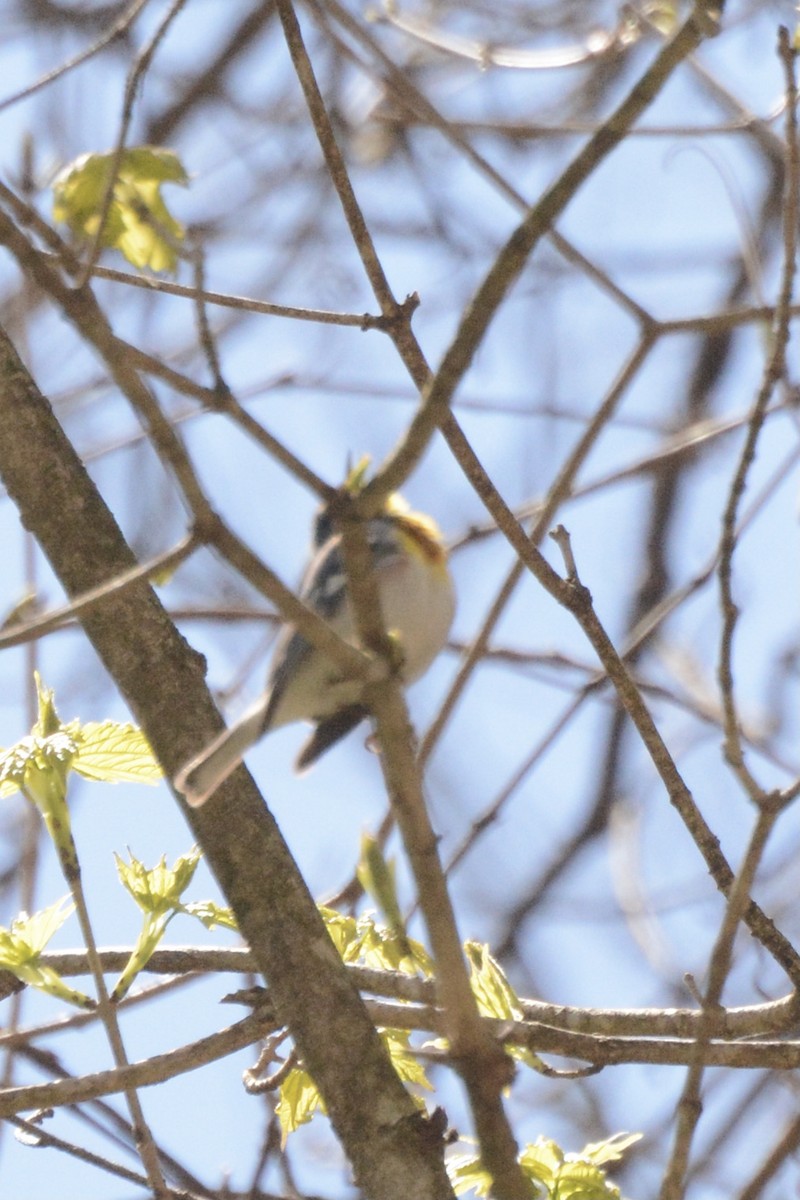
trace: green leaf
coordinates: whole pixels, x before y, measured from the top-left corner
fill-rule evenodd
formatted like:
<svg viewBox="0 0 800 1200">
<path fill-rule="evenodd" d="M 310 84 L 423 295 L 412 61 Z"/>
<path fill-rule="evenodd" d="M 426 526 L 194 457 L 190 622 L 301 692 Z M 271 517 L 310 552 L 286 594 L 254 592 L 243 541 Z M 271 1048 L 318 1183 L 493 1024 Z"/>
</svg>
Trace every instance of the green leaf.
<svg viewBox="0 0 800 1200">
<path fill-rule="evenodd" d="M 470 968 L 470 983 L 481 1013 L 500 1020 L 513 1021 L 522 1019 L 523 1014 L 519 999 L 500 966 L 492 956 L 487 946 L 474 942 L 467 942 L 464 947 Z M 513 1058 L 542 1073 L 548 1073 L 545 1063 L 530 1049 L 508 1044 L 506 1050 Z"/>
<path fill-rule="evenodd" d="M 128 865 L 115 853 L 119 878 L 143 912 L 149 915 L 161 915 L 167 912 L 182 911 L 181 896 L 191 882 L 202 855 L 198 847 L 194 847 L 189 853 L 178 858 L 173 868 L 168 868 L 163 854 L 156 867 L 149 869 L 131 854 Z"/>
<path fill-rule="evenodd" d="M 59 799 L 63 803 L 66 797 L 66 782 L 69 770 L 74 770 L 91 781 L 156 783 L 163 775 L 144 734 L 134 726 L 110 721 L 81 724 L 76 720 L 63 724 L 55 708 L 53 691 L 45 687 L 37 672 L 35 678 L 38 697 L 38 717 L 31 734 L 6 751 L 0 750 L 0 798 L 21 790 L 46 814 Z"/>
<path fill-rule="evenodd" d="M 19 790 L 40 812 L 59 855 L 62 868 L 71 879 L 78 868 L 75 848 L 71 833 L 69 813 L 66 802 L 68 772 L 77 748 L 75 739 L 61 721 L 55 708 L 53 691 L 44 686 L 39 675 L 35 672 L 38 702 L 38 717 L 31 734 L 6 751 L 0 751 L 0 796 L 7 796 Z"/>
<path fill-rule="evenodd" d="M 129 723 L 121 724 L 109 720 L 102 722 L 90 722 L 83 726 L 73 723 L 66 728 L 73 730 L 77 749 L 71 765 L 73 769 L 89 780 L 107 782 L 132 782 L 154 785 L 161 779 L 163 773 L 142 731 Z"/>
<path fill-rule="evenodd" d="M 292 1068 L 279 1088 L 279 1100 L 275 1110 L 281 1127 L 282 1135 L 282 1144 L 285 1145 L 288 1135 L 304 1124 L 308 1123 L 317 1111 L 326 1112 L 320 1093 L 306 1071 L 300 1068 Z"/>
<path fill-rule="evenodd" d="M 358 918 L 359 948 L 358 960 L 367 966 L 379 969 L 397 970 L 410 975 L 420 973 L 429 978 L 433 973 L 433 963 L 424 947 L 418 942 L 407 937 L 404 932 L 400 934 L 393 930 L 377 924 L 368 913 Z"/>
<path fill-rule="evenodd" d="M 384 969 L 396 969 L 401 960 L 406 972 L 418 969 L 409 958 L 405 949 L 399 951 L 392 932 L 376 925 L 370 917 L 352 918 L 320 904 L 319 909 L 334 944 L 345 962 L 359 962 Z M 281 1126 L 283 1143 L 292 1131 L 311 1120 L 315 1112 L 325 1110 L 313 1080 L 304 1069 L 298 1067 L 291 1070 L 281 1085 L 276 1112 Z M 378 1030 L 400 1079 L 408 1083 L 431 1091 L 431 1085 L 410 1044 L 410 1035 L 406 1030 Z M 430 961 L 423 948 L 417 943 L 409 941 L 410 951 L 428 966 Z"/>
<path fill-rule="evenodd" d="M 405 928 L 397 895 L 394 862 L 387 860 L 377 839 L 369 833 L 363 833 L 361 841 L 361 853 L 356 872 L 358 879 L 365 891 L 373 900 L 389 926 L 395 933 L 405 936 Z"/>
<path fill-rule="evenodd" d="M 188 176 L 179 158 L 171 151 L 157 147 L 142 146 L 125 149 L 120 158 L 110 204 L 101 237 L 101 245 L 119 250 L 132 265 L 154 271 L 174 271 L 178 260 L 175 244 L 184 238 L 184 228 L 168 211 L 161 194 L 161 186 L 165 183 L 188 184 Z M 115 157 L 114 152 L 83 155 L 64 168 L 55 181 L 53 211 L 56 220 L 66 223 L 76 234 L 88 240 L 95 237 L 100 227 L 104 199 Z"/>
<path fill-rule="evenodd" d="M 598 1166 L 608 1162 L 619 1161 L 628 1148 L 642 1139 L 642 1133 L 618 1133 L 600 1142 L 586 1145 L 583 1150 L 581 1156 Z"/>
<path fill-rule="evenodd" d="M 160 942 L 169 923 L 178 912 L 185 911 L 180 897 L 191 881 L 201 857 L 201 851 L 197 847 L 177 860 L 173 868 L 167 868 L 165 855 L 154 868 L 148 869 L 131 854 L 128 865 L 115 853 L 118 875 L 123 885 L 144 913 L 142 928 L 129 958 L 112 991 L 112 999 L 118 1001 L 124 997 L 138 974 L 146 965 Z"/>
<path fill-rule="evenodd" d="M 405 1030 L 387 1029 L 380 1029 L 379 1034 L 397 1074 L 404 1083 L 415 1085 L 429 1091 L 433 1091 L 433 1086 L 428 1079 L 420 1062 L 410 1046 L 410 1032 Z"/>
<path fill-rule="evenodd" d="M 301 1067 L 293 1067 L 279 1087 L 279 1100 L 275 1109 L 282 1131 L 282 1144 L 301 1125 L 310 1122 L 316 1111 L 325 1112 L 324 1104 L 311 1076 Z M 403 1082 L 429 1090 L 433 1088 L 409 1045 L 409 1031 L 379 1029 L 379 1034 L 398 1075 Z M 422 1100 L 414 1097 L 420 1107 L 424 1107 Z"/>
<path fill-rule="evenodd" d="M 23 625 L 41 612 L 41 603 L 37 592 L 33 589 L 28 589 L 22 595 L 10 608 L 0 615 L 0 631 L 5 631 Z"/>
<path fill-rule="evenodd" d="M 284 1146 L 289 1135 L 302 1125 L 310 1122 L 317 1111 L 325 1113 L 326 1109 L 319 1092 L 310 1075 L 301 1067 L 296 1067 L 289 1071 L 279 1090 L 279 1099 L 275 1109 L 282 1131 L 282 1142 Z M 433 1089 L 418 1061 L 409 1048 L 409 1035 L 408 1031 L 388 1030 L 378 1030 L 395 1069 L 403 1082 L 416 1085 L 427 1090 Z M 418 1100 L 419 1107 L 424 1107 L 423 1102 Z"/>
<path fill-rule="evenodd" d="M 364 454 L 353 467 L 349 469 L 343 485 L 346 491 L 353 495 L 357 496 L 366 487 L 367 481 L 367 473 L 371 464 L 371 454 Z"/>
<path fill-rule="evenodd" d="M 620 1200 L 619 1188 L 609 1180 L 601 1169 L 601 1163 L 619 1160 L 626 1149 L 639 1139 L 641 1135 L 617 1134 L 603 1142 L 589 1145 L 579 1154 L 566 1154 L 554 1140 L 541 1137 L 534 1143 L 527 1145 L 519 1157 L 520 1165 L 533 1186 L 533 1196 L 538 1200 Z M 473 1189 L 480 1197 L 489 1195 L 492 1181 L 476 1155 L 459 1155 L 449 1159 L 447 1165 L 448 1173 L 457 1195 Z"/>
<path fill-rule="evenodd" d="M 663 37 L 671 37 L 677 27 L 679 17 L 677 4 L 672 0 L 661 0 L 661 2 L 652 3 L 648 9 L 648 19 Z"/>
<path fill-rule="evenodd" d="M 450 1180 L 456 1195 L 461 1195 L 467 1192 L 473 1192 L 480 1197 L 488 1196 L 491 1188 L 491 1175 L 481 1166 L 479 1158 L 473 1155 L 450 1156 L 447 1163 L 447 1169 Z M 534 1192 L 534 1200 L 543 1194 L 540 1189 Z"/>
<path fill-rule="evenodd" d="M 65 796 L 67 772 L 77 748 L 75 740 L 64 731 L 44 737 L 29 735 L 6 750 L 0 750 L 0 796 L 4 797 L 21 790 L 44 813 L 51 807 L 55 795 Z"/>
<path fill-rule="evenodd" d="M 360 953 L 360 937 L 356 920 L 324 905 L 319 905 L 319 910 L 331 938 L 337 950 L 344 962 L 356 962 Z"/>
<path fill-rule="evenodd" d="M 374 900 L 385 920 L 388 928 L 384 929 L 371 922 L 369 929 L 360 922 L 362 941 L 362 953 L 365 963 L 414 974 L 419 968 L 425 976 L 433 973 L 432 963 L 422 945 L 408 938 L 396 890 L 394 862 L 386 859 L 378 842 L 372 835 L 363 834 L 361 844 L 361 857 L 357 869 L 357 876 L 367 894 Z"/>
<path fill-rule="evenodd" d="M 559 1145 L 551 1139 L 539 1137 L 536 1142 L 526 1146 L 519 1158 L 520 1164 L 527 1176 L 534 1182 L 544 1186 L 546 1196 L 557 1195 L 556 1188 L 561 1168 L 564 1162 L 564 1153 Z"/>
<path fill-rule="evenodd" d="M 421 970 L 428 975 L 432 969 L 429 957 L 422 946 L 410 939 L 398 939 L 392 931 L 380 926 L 368 915 L 357 919 L 320 904 L 319 909 L 331 937 L 343 961 L 387 969 L 401 969 L 408 973 Z M 297 1128 L 311 1120 L 315 1112 L 325 1110 L 313 1080 L 303 1068 L 297 1067 L 290 1071 L 281 1085 L 276 1112 L 280 1122 L 283 1141 Z M 431 1085 L 410 1044 L 410 1034 L 406 1031 L 382 1029 L 379 1033 L 399 1076 L 405 1082 L 431 1091 Z"/>
<path fill-rule="evenodd" d="M 157 914 L 146 914 L 144 918 L 142 928 L 126 964 L 119 976 L 110 995 L 115 1004 L 124 998 L 138 975 L 146 966 L 162 939 L 168 925 L 174 916 L 174 911 Z"/>
<path fill-rule="evenodd" d="M 343 961 L 381 969 L 399 970 L 407 974 L 421 973 L 429 978 L 433 973 L 432 961 L 422 945 L 404 934 L 399 935 L 383 926 L 378 925 L 370 914 L 363 915 L 357 919 L 344 915 L 333 909 L 320 904 L 319 909 L 331 937 Z"/>
<path fill-rule="evenodd" d="M 219 926 L 238 933 L 238 925 L 234 916 L 232 909 L 221 906 L 210 900 L 204 900 L 189 903 L 181 906 L 181 911 L 188 915 L 196 918 L 209 930 Z"/>
<path fill-rule="evenodd" d="M 96 1003 L 83 993 L 66 985 L 52 968 L 38 964 L 39 957 L 52 937 L 74 911 L 74 905 L 63 908 L 66 898 L 62 898 L 50 907 L 30 916 L 23 912 L 12 922 L 10 928 L 0 927 L 0 967 L 9 971 L 23 982 L 69 1003 L 84 1009 L 93 1009 Z"/>
<path fill-rule="evenodd" d="M 522 1018 L 522 1010 L 517 996 L 500 966 L 492 957 L 487 946 L 474 942 L 466 942 L 465 950 L 470 968 L 470 980 L 472 989 L 482 1014 L 499 1019 L 508 1020 L 518 1020 Z"/>
<path fill-rule="evenodd" d="M 37 705 L 38 711 L 37 720 L 31 733 L 36 737 L 46 738 L 61 731 L 63 724 L 56 710 L 54 700 L 54 691 L 44 685 L 38 672 L 34 672 L 34 679 L 37 691 Z"/>
<path fill-rule="evenodd" d="M 65 909 L 61 908 L 67 902 L 67 897 L 63 897 L 52 905 L 30 916 L 22 911 L 8 930 L 0 926 L 0 952 L 3 966 L 13 971 L 15 965 L 35 961 L 45 948 L 51 939 L 74 911 L 74 904 Z"/>
</svg>

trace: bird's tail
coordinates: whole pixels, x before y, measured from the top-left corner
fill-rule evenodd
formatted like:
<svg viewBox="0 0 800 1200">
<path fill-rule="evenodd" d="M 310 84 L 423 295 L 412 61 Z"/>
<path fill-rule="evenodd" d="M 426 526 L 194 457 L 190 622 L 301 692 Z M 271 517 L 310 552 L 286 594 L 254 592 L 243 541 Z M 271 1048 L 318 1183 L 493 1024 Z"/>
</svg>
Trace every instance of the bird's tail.
<svg viewBox="0 0 800 1200">
<path fill-rule="evenodd" d="M 190 806 L 200 807 L 236 768 L 251 745 L 258 740 L 264 731 L 265 719 L 265 704 L 261 701 L 250 709 L 232 726 L 224 731 L 179 771 L 174 780 L 175 789 L 182 793 Z"/>
</svg>

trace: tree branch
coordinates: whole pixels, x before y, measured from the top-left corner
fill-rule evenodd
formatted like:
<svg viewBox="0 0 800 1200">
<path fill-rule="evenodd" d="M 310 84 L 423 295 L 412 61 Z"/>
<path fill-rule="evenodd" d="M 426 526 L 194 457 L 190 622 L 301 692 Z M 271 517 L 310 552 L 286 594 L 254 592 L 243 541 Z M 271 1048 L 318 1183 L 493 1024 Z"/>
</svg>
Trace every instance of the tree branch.
<svg viewBox="0 0 800 1200">
<path fill-rule="evenodd" d="M 365 1193 L 372 1197 L 429 1200 L 450 1194 L 439 1140 L 433 1138 L 394 1071 L 361 999 L 346 972 L 275 823 L 248 774 L 240 769 L 204 808 L 185 814 L 252 950 L 261 973 L 271 985 L 276 1012 L 292 1032 Z M 7 337 L 0 330 L 0 473 L 26 527 L 34 533 L 69 597 L 88 592 L 135 566 L 135 560 L 113 517 Z M 202 661 L 177 632 L 150 586 L 143 580 L 111 593 L 81 615 L 85 631 L 145 732 L 169 777 L 216 728 L 218 716 L 204 683 Z"/>
</svg>

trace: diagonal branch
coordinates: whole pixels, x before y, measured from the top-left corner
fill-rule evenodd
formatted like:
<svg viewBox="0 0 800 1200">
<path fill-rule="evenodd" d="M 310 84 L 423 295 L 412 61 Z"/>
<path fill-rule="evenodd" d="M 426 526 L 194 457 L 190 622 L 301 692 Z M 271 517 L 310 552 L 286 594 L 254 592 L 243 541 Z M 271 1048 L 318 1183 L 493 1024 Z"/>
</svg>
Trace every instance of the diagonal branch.
<svg viewBox="0 0 800 1200">
<path fill-rule="evenodd" d="M 357 1181 L 367 1195 L 388 1200 L 435 1200 L 451 1194 L 443 1168 L 441 1139 L 433 1135 L 396 1075 L 355 986 L 345 970 L 303 880 L 274 821 L 246 772 L 239 771 L 206 807 L 186 815 L 271 989 L 276 1011 L 290 1030 L 321 1092 L 334 1127 L 352 1163 Z M 113 517 L 7 337 L 0 332 L 0 473 L 25 525 L 35 535 L 69 597 L 85 593 L 135 566 L 134 557 Z M 87 634 L 170 776 L 183 764 L 201 738 L 214 728 L 216 713 L 204 683 L 202 662 L 177 632 L 150 585 L 143 580 L 109 594 L 81 616 Z"/>
</svg>

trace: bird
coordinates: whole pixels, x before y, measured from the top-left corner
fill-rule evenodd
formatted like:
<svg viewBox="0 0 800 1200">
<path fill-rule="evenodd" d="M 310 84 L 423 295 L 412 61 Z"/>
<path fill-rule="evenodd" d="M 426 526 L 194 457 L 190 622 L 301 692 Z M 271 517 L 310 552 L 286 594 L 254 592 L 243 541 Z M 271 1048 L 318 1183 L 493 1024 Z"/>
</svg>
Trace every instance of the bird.
<svg viewBox="0 0 800 1200">
<path fill-rule="evenodd" d="M 337 666 L 290 623 L 286 625 L 277 640 L 265 692 L 240 718 L 185 765 L 174 778 L 174 786 L 193 808 L 203 804 L 240 763 L 247 750 L 267 732 L 304 719 L 316 726 L 296 759 L 295 770 L 304 771 L 370 714 L 363 697 L 364 681 L 343 676 Z M 433 518 L 412 510 L 398 493 L 389 494 L 378 514 L 368 520 L 366 533 L 386 630 L 398 642 L 401 656 L 400 677 L 406 686 L 420 677 L 444 648 L 455 611 L 455 594 L 445 544 Z M 312 532 L 312 555 L 299 589 L 299 597 L 349 644 L 359 644 L 347 591 L 340 535 L 329 506 L 318 510 Z M 344 486 L 354 492 L 362 485 L 357 467 Z"/>
</svg>

